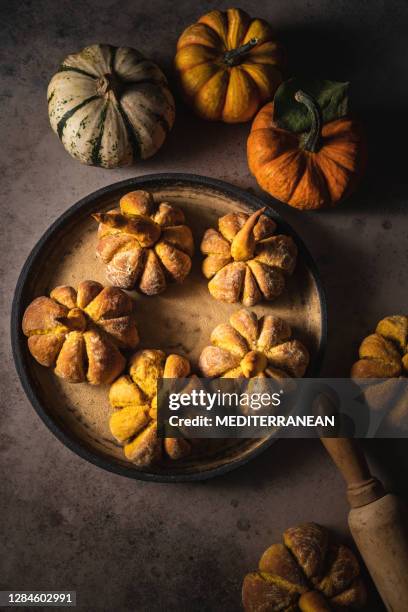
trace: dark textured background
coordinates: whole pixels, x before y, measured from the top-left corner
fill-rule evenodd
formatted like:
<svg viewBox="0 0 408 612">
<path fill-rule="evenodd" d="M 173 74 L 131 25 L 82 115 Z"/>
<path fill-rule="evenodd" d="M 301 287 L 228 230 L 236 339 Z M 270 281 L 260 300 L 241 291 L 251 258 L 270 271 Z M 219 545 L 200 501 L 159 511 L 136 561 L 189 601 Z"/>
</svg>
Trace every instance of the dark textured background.
<svg viewBox="0 0 408 612">
<path fill-rule="evenodd" d="M 162 64 L 169 75 L 177 37 L 185 26 L 213 7 L 227 8 L 229 3 L 187 0 L 58 1 L 5 2 L 0 3 L 1 141 L 1 271 L 2 345 L 1 404 L 0 588 L 12 589 L 77 589 L 79 607 L 84 610 L 189 611 L 238 611 L 242 575 L 256 564 L 260 551 L 280 537 L 281 530 L 301 520 L 316 520 L 334 528 L 341 535 L 348 538 L 343 484 L 317 441 L 281 441 L 248 466 L 223 478 L 200 484 L 161 485 L 135 482 L 104 472 L 73 455 L 48 432 L 29 405 L 17 379 L 11 357 L 8 328 L 10 304 L 18 274 L 32 246 L 52 221 L 77 199 L 102 186 L 137 174 L 166 171 L 194 172 L 220 178 L 260 193 L 245 164 L 245 142 L 249 126 L 212 125 L 196 119 L 180 105 L 176 125 L 165 147 L 154 159 L 133 168 L 109 171 L 82 166 L 68 156 L 49 127 L 46 104 L 46 84 L 65 55 L 95 41 L 135 46 Z M 386 314 L 407 311 L 407 118 L 408 5 L 407 1 L 273 0 L 262 2 L 244 0 L 240 5 L 253 15 L 265 17 L 274 25 L 289 52 L 288 74 L 304 72 L 353 82 L 354 107 L 366 123 L 370 149 L 370 165 L 366 179 L 354 197 L 333 212 L 303 214 L 279 204 L 275 207 L 298 230 L 318 262 L 327 291 L 329 310 L 329 347 L 323 373 L 334 377 L 347 374 L 360 339 Z M 374 465 L 394 489 L 406 494 L 406 442 L 377 441 L 367 445 Z M 382 610 L 381 604 L 371 603 L 370 612 Z"/>
</svg>

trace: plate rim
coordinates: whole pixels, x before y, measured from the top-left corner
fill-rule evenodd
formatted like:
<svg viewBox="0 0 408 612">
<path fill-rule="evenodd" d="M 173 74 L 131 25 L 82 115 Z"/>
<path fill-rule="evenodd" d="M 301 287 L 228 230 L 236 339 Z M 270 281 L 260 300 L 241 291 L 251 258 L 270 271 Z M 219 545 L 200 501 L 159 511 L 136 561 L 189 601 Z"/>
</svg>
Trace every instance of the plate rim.
<svg viewBox="0 0 408 612">
<path fill-rule="evenodd" d="M 321 368 L 327 344 L 327 329 L 328 325 L 327 304 L 324 287 L 317 265 L 302 239 L 287 221 L 269 203 L 242 188 L 221 180 L 202 175 L 186 173 L 154 173 L 130 178 L 107 185 L 87 195 L 65 210 L 46 230 L 31 250 L 19 274 L 14 293 L 11 312 L 11 339 L 13 359 L 20 382 L 26 395 L 37 414 L 53 435 L 69 449 L 83 459 L 103 469 L 132 479 L 165 483 L 198 481 L 216 477 L 231 471 L 245 464 L 268 448 L 277 439 L 272 435 L 244 456 L 219 466 L 191 473 L 160 473 L 140 471 L 111 461 L 96 450 L 90 450 L 73 435 L 69 434 L 58 422 L 49 415 L 36 395 L 35 388 L 31 381 L 25 361 L 25 338 L 21 329 L 21 323 L 25 301 L 24 296 L 31 270 L 35 269 L 36 261 L 41 255 L 43 249 L 56 231 L 72 220 L 76 213 L 105 195 L 128 187 L 164 183 L 181 183 L 212 188 L 242 201 L 254 210 L 267 206 L 266 214 L 273 218 L 284 231 L 295 239 L 298 249 L 314 279 L 321 308 L 321 335 L 319 344 L 310 374 L 317 375 Z"/>
</svg>

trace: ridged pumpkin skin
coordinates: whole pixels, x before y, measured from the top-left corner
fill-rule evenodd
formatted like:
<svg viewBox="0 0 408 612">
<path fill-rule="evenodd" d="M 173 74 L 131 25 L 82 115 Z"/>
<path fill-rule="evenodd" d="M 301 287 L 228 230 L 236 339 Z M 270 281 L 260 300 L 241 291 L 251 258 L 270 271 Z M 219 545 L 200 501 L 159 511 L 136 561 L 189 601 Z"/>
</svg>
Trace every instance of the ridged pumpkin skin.
<svg viewBox="0 0 408 612">
<path fill-rule="evenodd" d="M 135 160 L 149 158 L 161 147 L 174 122 L 175 114 L 175 104 L 164 75 L 157 65 L 145 58 L 137 50 L 126 47 L 115 47 L 108 45 L 92 45 L 75 54 L 66 57 L 59 70 L 50 81 L 47 94 L 50 125 L 70 155 L 85 164 L 111 168 L 130 164 Z"/>
<path fill-rule="evenodd" d="M 259 112 L 253 122 L 247 145 L 248 164 L 259 185 L 272 196 L 294 207 L 301 209 L 317 209 L 333 206 L 346 197 L 354 190 L 364 170 L 366 158 L 365 142 L 359 126 L 353 119 L 343 118 L 322 125 L 319 148 L 315 153 L 302 148 L 302 134 L 293 133 L 279 128 L 273 120 L 274 103 L 268 103 Z"/>
<path fill-rule="evenodd" d="M 274 39 L 270 26 L 262 19 L 252 19 L 241 9 L 230 9 L 225 12 L 214 10 L 200 18 L 197 23 L 187 28 L 178 40 L 175 65 L 183 92 L 187 101 L 191 104 L 198 115 L 209 120 L 221 120 L 228 123 L 245 122 L 252 118 L 263 103 L 272 98 L 282 79 L 279 67 L 281 63 L 282 51 Z M 255 44 L 246 51 L 234 56 L 231 51 L 248 44 Z M 256 38 L 256 43 L 249 43 Z"/>
</svg>

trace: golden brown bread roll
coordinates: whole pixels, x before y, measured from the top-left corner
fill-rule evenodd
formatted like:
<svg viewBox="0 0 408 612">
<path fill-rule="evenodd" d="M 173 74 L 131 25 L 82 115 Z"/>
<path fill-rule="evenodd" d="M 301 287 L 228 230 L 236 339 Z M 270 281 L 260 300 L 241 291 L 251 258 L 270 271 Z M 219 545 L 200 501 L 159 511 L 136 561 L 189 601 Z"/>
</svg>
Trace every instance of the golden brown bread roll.
<svg viewBox="0 0 408 612">
<path fill-rule="evenodd" d="M 120 377 L 112 384 L 109 394 L 109 400 L 114 411 L 110 418 L 110 429 L 113 436 L 124 448 L 124 453 L 127 459 L 140 467 L 145 467 L 157 462 L 163 456 L 176 460 L 186 457 L 191 452 L 191 446 L 189 441 L 185 439 L 166 439 L 162 440 L 157 437 L 157 383 L 160 378 L 187 378 L 190 374 L 190 365 L 187 359 L 176 354 L 166 355 L 163 351 L 148 349 L 138 351 L 132 356 L 129 362 L 129 374 Z"/>
<path fill-rule="evenodd" d="M 360 359 L 353 365 L 351 372 L 352 378 L 389 378 L 408 374 L 408 362 L 407 358 L 408 350 L 408 317 L 399 315 L 397 316 L 390 316 L 383 319 L 378 323 L 375 333 L 370 335 L 364 339 L 359 348 L 359 355 Z"/>
<path fill-rule="evenodd" d="M 115 285 L 124 289 L 137 289 L 148 295 L 158 294 L 166 288 L 168 281 L 183 282 L 190 271 L 194 247 L 191 230 L 185 223 L 184 215 L 181 209 L 164 202 L 156 204 L 151 194 L 145 191 L 134 191 L 124 195 L 119 202 L 120 208 L 92 215 L 99 223 L 97 253 L 100 259 L 107 265 L 106 272 L 107 279 Z"/>
<path fill-rule="evenodd" d="M 408 375 L 408 317 L 403 315 L 387 316 L 379 322 L 374 333 L 366 337 L 362 342 L 359 349 L 359 360 L 352 365 L 351 376 L 355 379 L 391 379 L 384 381 L 374 381 L 365 388 L 364 395 L 367 403 L 372 409 L 379 410 L 389 407 L 390 411 L 384 422 L 385 427 L 391 427 L 394 432 L 399 428 L 408 429 L 408 391 L 405 382 Z"/>
<path fill-rule="evenodd" d="M 345 546 L 331 543 L 328 531 L 323 527 L 314 523 L 308 523 L 286 530 L 283 535 L 284 544 L 274 544 L 263 553 L 259 562 L 258 571 L 247 574 L 243 582 L 242 595 L 243 605 L 246 612 L 329 612 L 361 609 L 366 604 L 366 588 L 361 578 L 359 564 L 353 552 Z"/>
<path fill-rule="evenodd" d="M 218 220 L 218 231 L 211 228 L 206 231 L 201 243 L 201 251 L 205 256 L 202 267 L 204 276 L 209 279 L 208 288 L 213 298 L 230 303 L 241 302 L 246 306 L 252 306 L 264 299 L 273 300 L 281 294 L 285 287 L 285 275 L 292 274 L 296 264 L 297 248 L 291 237 L 284 235 L 274 235 L 277 226 L 271 218 L 263 214 L 265 207 L 250 215 L 242 212 L 226 214 Z"/>
<path fill-rule="evenodd" d="M 272 315 L 267 315 L 258 320 L 257 315 L 249 310 L 241 309 L 232 313 L 229 323 L 218 325 L 211 334 L 211 345 L 204 348 L 199 359 L 199 367 L 205 377 L 226 377 L 230 378 L 241 377 L 251 378 L 257 376 L 274 378 L 297 377 L 303 376 L 309 363 L 309 353 L 305 346 L 299 341 L 291 338 L 292 332 L 290 327 L 284 320 Z"/>
<path fill-rule="evenodd" d="M 103 384 L 110 383 L 121 373 L 125 366 L 125 360 L 119 348 L 136 348 L 139 338 L 136 325 L 133 300 L 120 289 L 112 287 L 105 288 L 100 284 L 93 281 L 85 281 L 79 284 L 77 292 L 73 287 L 67 286 L 55 287 L 49 297 L 42 296 L 35 299 L 27 308 L 23 316 L 22 327 L 24 333 L 28 338 L 28 347 L 34 358 L 44 367 L 52 367 L 58 376 L 72 383 L 87 382 L 94 384 Z"/>
</svg>

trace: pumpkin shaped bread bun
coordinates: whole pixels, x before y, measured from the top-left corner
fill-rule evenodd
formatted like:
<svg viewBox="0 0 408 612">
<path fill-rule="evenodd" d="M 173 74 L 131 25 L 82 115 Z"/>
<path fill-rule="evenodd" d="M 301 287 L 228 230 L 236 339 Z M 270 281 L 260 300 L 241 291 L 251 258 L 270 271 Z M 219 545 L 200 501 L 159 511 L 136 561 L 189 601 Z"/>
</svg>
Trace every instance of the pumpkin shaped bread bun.
<svg viewBox="0 0 408 612">
<path fill-rule="evenodd" d="M 285 235 L 275 235 L 276 223 L 268 216 L 263 214 L 265 207 L 250 215 L 243 212 L 228 214 L 218 219 L 218 230 L 209 229 L 205 232 L 201 245 L 201 251 L 206 257 L 202 265 L 203 274 L 209 279 L 208 288 L 213 298 L 230 303 L 241 302 L 246 306 L 252 306 L 263 300 L 273 300 L 283 292 L 285 287 L 285 275 L 291 275 L 296 265 L 297 248 L 292 238 Z"/>
<path fill-rule="evenodd" d="M 408 317 L 401 315 L 387 316 L 379 322 L 374 333 L 366 337 L 361 344 L 359 350 L 359 355 L 360 359 L 353 365 L 351 374 L 353 378 L 384 378 L 397 377 L 401 375 L 408 375 Z"/>
<path fill-rule="evenodd" d="M 191 259 L 194 248 L 192 232 L 185 222 L 184 214 L 181 209 L 166 202 L 156 204 L 151 194 L 145 191 L 133 191 L 123 196 L 120 201 L 119 208 L 103 213 L 94 214 L 93 217 L 99 222 L 97 254 L 106 265 L 106 276 L 111 283 L 124 289 L 137 289 L 147 295 L 155 295 L 164 291 L 169 281 L 183 282 L 191 270 Z"/>
<path fill-rule="evenodd" d="M 245 612 L 328 612 L 354 610 L 360 610 L 365 606 L 367 597 L 366 587 L 360 575 L 359 563 L 353 552 L 347 547 L 332 541 L 329 532 L 323 527 L 313 522 L 286 529 L 283 535 L 283 543 L 274 544 L 265 550 L 259 561 L 258 570 L 246 575 L 243 582 L 242 599 Z"/>
<path fill-rule="evenodd" d="M 407 383 L 408 371 L 408 317 L 404 315 L 392 315 L 380 320 L 376 327 L 375 332 L 364 338 L 359 348 L 359 359 L 353 365 L 351 371 L 351 377 L 364 383 L 364 396 L 369 407 L 375 410 L 382 410 L 387 409 L 383 425 L 388 431 L 389 435 L 395 435 L 402 431 L 406 434 L 408 427 L 408 387 Z"/>
<path fill-rule="evenodd" d="M 271 315 L 267 315 L 259 319 L 255 313 L 245 309 L 240 309 L 232 314 L 228 323 L 218 325 L 211 334 L 211 345 L 204 348 L 199 359 L 199 366 L 202 373 L 207 377 L 245 378 L 260 377 L 268 377 L 276 379 L 291 377 L 303 377 L 309 362 L 309 353 L 305 346 L 298 340 L 292 338 L 292 331 L 289 325 L 281 318 Z"/>
<path fill-rule="evenodd" d="M 166 355 L 162 350 L 145 349 L 134 354 L 129 361 L 129 373 L 120 377 L 112 384 L 109 394 L 109 400 L 114 411 L 110 418 L 109 424 L 112 435 L 123 446 L 125 457 L 139 467 L 146 467 L 159 461 L 163 457 L 168 457 L 175 460 L 185 457 L 190 453 L 191 447 L 188 440 L 167 438 L 163 440 L 157 437 L 157 383 L 159 378 L 187 378 L 190 374 L 190 365 L 187 359 L 176 354 Z"/>
<path fill-rule="evenodd" d="M 23 317 L 22 328 L 24 333 L 28 338 L 28 347 L 33 357 L 43 366 L 53 368 L 56 375 L 72 383 L 88 382 L 95 385 L 111 383 L 123 370 L 126 362 L 119 349 L 134 349 L 138 344 L 139 338 L 136 326 L 133 300 L 120 289 L 113 287 L 104 288 L 101 284 L 93 281 L 85 281 L 79 284 L 77 291 L 72 286 L 58 286 L 51 292 L 50 297 L 42 296 L 35 299 L 27 308 Z"/>
<path fill-rule="evenodd" d="M 310 210 L 334 206 L 352 192 L 358 183 L 365 167 L 366 149 L 360 125 L 346 116 L 323 124 L 321 111 L 317 101 L 303 91 L 297 91 L 294 102 L 305 106 L 311 118 L 311 125 L 307 133 L 297 133 L 281 127 L 276 121 L 274 115 L 275 103 L 270 102 L 261 109 L 253 122 L 247 145 L 248 164 L 260 187 L 272 196 L 296 208 Z"/>
<path fill-rule="evenodd" d="M 199 116 L 208 120 L 219 120 L 229 123 L 244 122 L 251 119 L 263 103 L 273 98 L 276 89 L 282 80 L 281 74 L 282 50 L 276 41 L 269 25 L 261 19 L 253 19 L 240 9 L 231 8 L 225 12 L 214 10 L 203 16 L 197 22 L 186 29 L 178 40 L 175 66 L 185 98 Z"/>
<path fill-rule="evenodd" d="M 125 165 L 154 155 L 163 143 L 174 122 L 175 114 L 175 104 L 165 76 L 157 65 L 132 48 L 97 44 L 86 47 L 78 53 L 67 56 L 58 71 L 51 80 L 48 87 L 48 110 L 51 126 L 70 155 L 84 164 L 112 168 Z"/>
</svg>

